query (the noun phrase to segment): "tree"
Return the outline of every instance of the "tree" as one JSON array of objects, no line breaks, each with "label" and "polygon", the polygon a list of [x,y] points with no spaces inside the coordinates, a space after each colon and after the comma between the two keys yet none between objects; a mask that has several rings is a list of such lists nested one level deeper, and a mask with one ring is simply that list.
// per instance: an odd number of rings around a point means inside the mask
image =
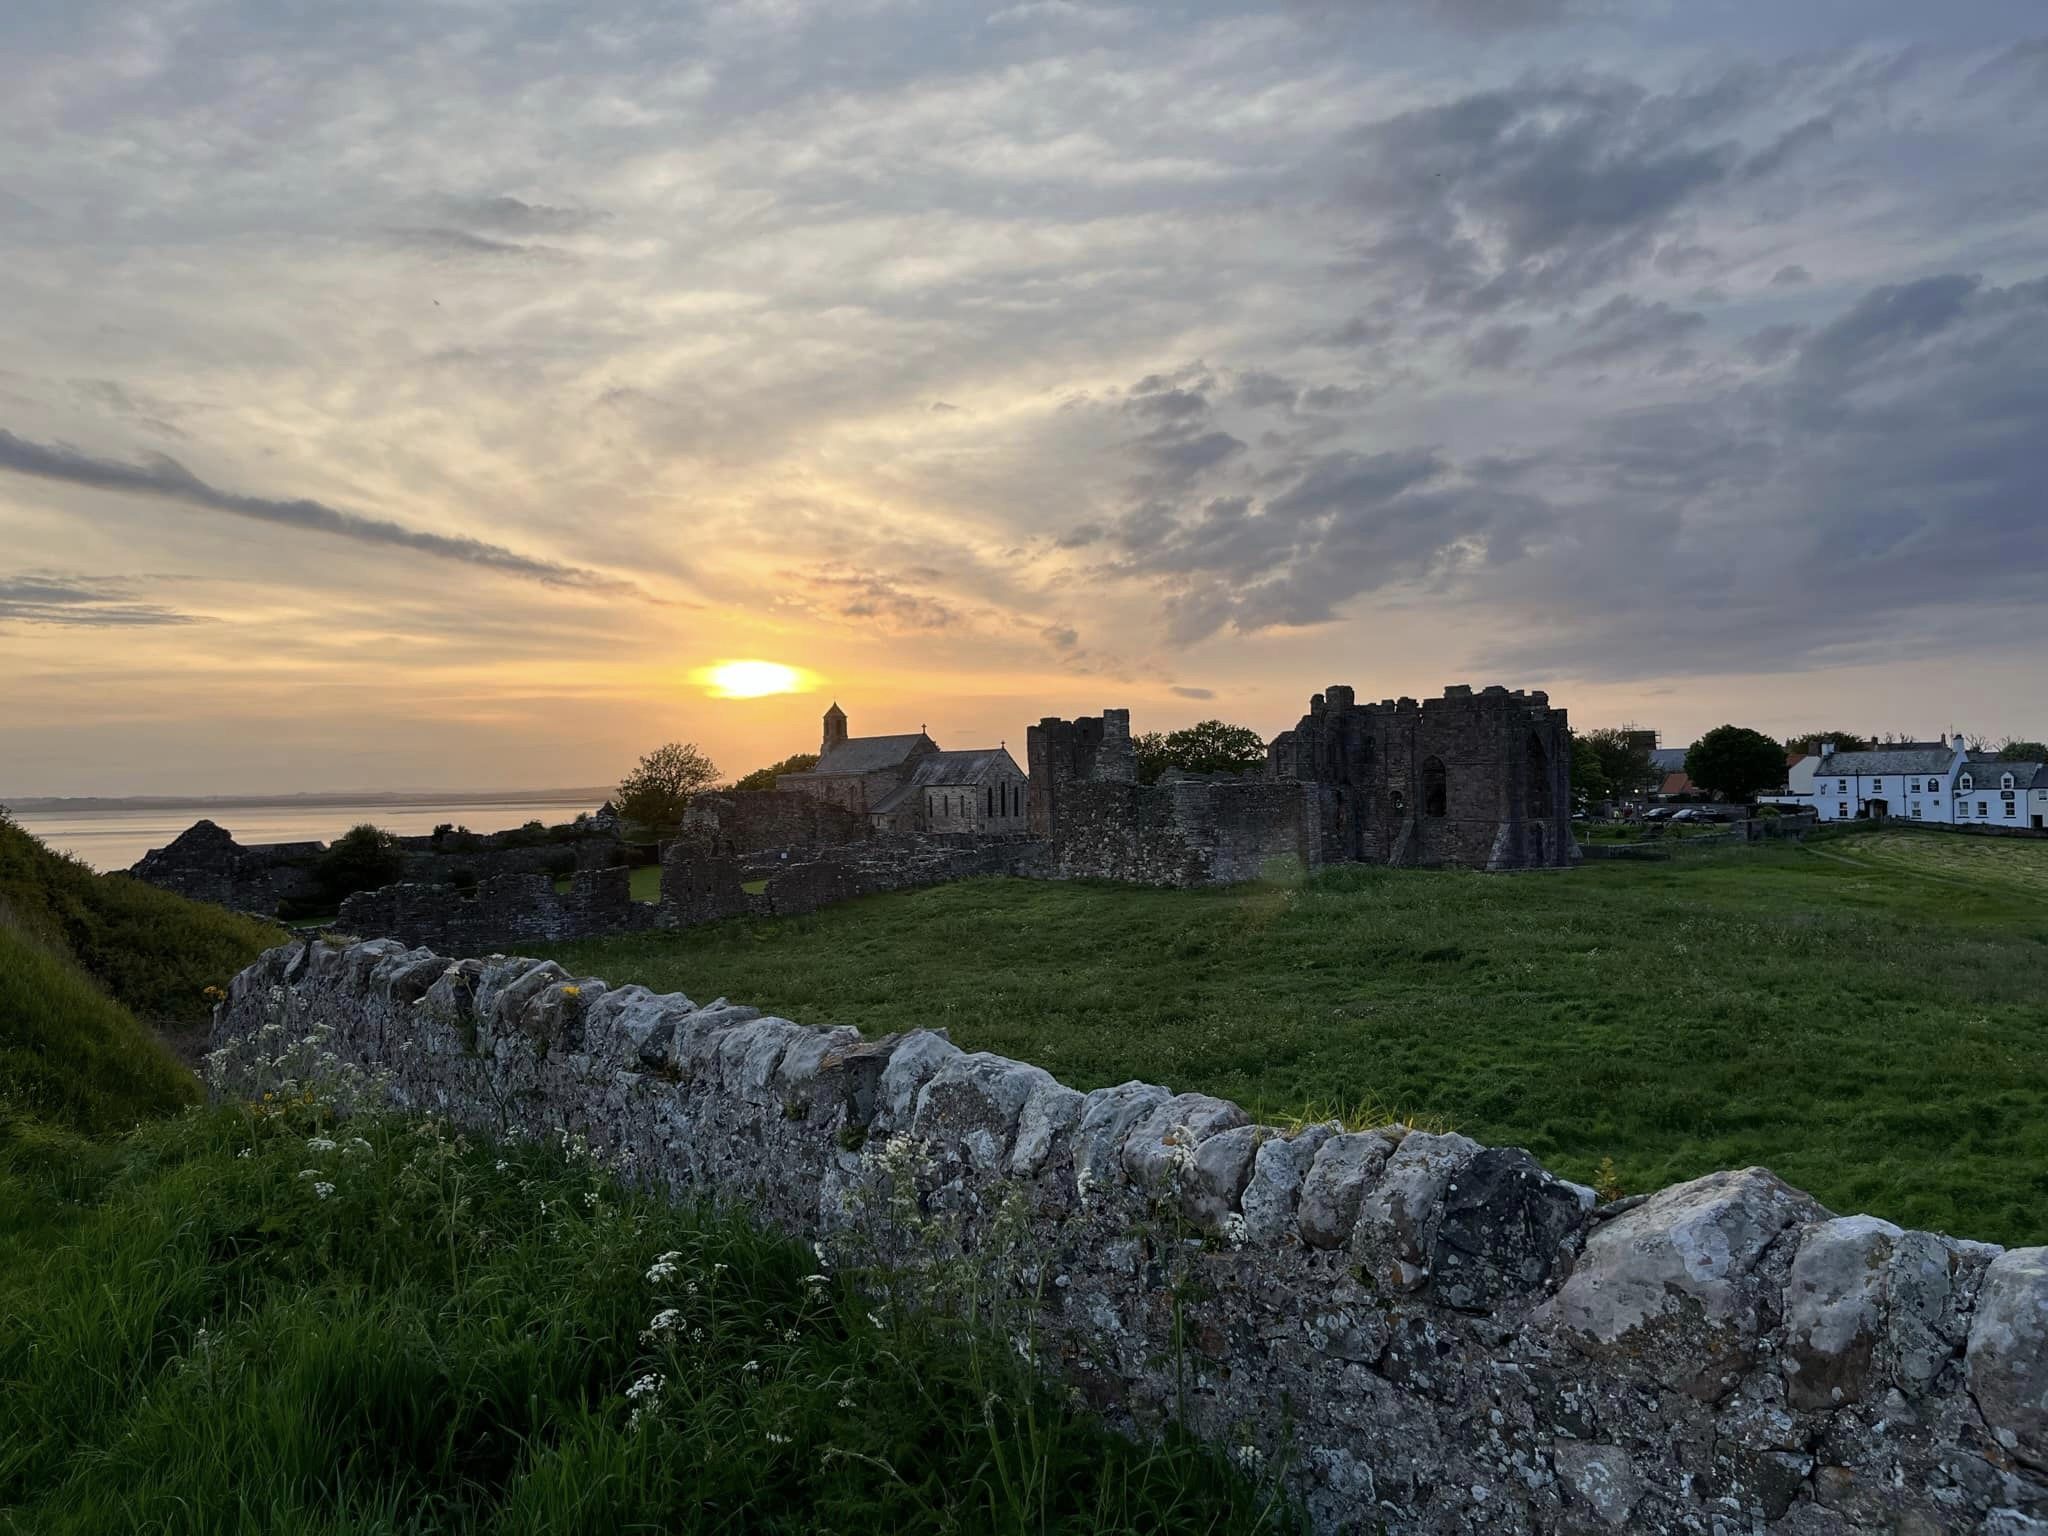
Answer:
[{"label": "tree", "polygon": [[819,754],[797,753],[767,767],[757,769],[735,781],[729,788],[733,792],[748,792],[771,791],[777,788],[777,780],[782,774],[809,772],[819,761]]},{"label": "tree", "polygon": [[2035,762],[2048,761],[2048,744],[2017,738],[2008,738],[1998,747],[1998,760],[2010,762]]},{"label": "tree", "polygon": [[1839,753],[1869,750],[1873,747],[1873,739],[1856,733],[1846,732],[1814,731],[1787,739],[1784,745],[1786,751],[1817,756],[1821,743],[1832,742]]},{"label": "tree", "polygon": [[357,892],[375,890],[396,882],[403,873],[404,859],[395,835],[364,822],[351,828],[329,846],[316,865],[315,874],[324,895],[334,904]]},{"label": "tree", "polygon": [[636,768],[619,783],[614,805],[623,819],[651,831],[656,838],[676,832],[690,797],[714,786],[719,776],[713,762],[692,743],[666,743],[643,756]]},{"label": "tree", "polygon": [[1139,782],[1154,783],[1168,768],[1197,773],[1244,773],[1263,766],[1267,759],[1267,742],[1253,730],[1211,718],[1169,734],[1144,733],[1133,743]]},{"label": "tree", "polygon": [[1574,735],[1574,791],[1580,788],[1580,762],[1579,743],[1584,742],[1597,760],[1599,771],[1597,778],[1602,787],[1596,795],[1590,787],[1593,781],[1587,780],[1587,799],[1630,794],[1654,787],[1659,778],[1642,733],[1616,728],[1601,728]]},{"label": "tree", "polygon": [[1687,753],[1685,771],[1696,787],[1732,801],[1745,801],[1785,781],[1784,749],[1777,741],[1755,730],[1724,724],[1706,733]]},{"label": "tree", "polygon": [[1589,738],[1575,733],[1572,738],[1572,787],[1576,806],[1580,807],[1610,798],[1614,792],[1604,770],[1599,753]]}]

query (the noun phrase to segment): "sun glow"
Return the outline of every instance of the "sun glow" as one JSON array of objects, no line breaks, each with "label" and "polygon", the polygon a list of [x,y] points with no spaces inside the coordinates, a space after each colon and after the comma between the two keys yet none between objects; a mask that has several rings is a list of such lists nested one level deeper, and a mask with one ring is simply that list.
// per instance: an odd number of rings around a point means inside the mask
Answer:
[{"label": "sun glow", "polygon": [[711,697],[742,699],[803,692],[812,684],[809,675],[802,670],[778,663],[759,660],[722,661],[692,674]]}]

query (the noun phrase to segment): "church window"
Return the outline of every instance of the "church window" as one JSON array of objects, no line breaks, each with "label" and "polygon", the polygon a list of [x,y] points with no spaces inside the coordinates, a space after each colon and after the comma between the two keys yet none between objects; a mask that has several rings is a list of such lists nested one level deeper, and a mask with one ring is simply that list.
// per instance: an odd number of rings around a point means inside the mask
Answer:
[{"label": "church window", "polygon": [[985,814],[991,817],[995,816],[995,786],[989,785],[985,792]]},{"label": "church window", "polygon": [[1445,766],[1439,757],[1432,756],[1424,760],[1422,767],[1422,790],[1425,814],[1432,817],[1444,817],[1447,813],[1447,778]]}]

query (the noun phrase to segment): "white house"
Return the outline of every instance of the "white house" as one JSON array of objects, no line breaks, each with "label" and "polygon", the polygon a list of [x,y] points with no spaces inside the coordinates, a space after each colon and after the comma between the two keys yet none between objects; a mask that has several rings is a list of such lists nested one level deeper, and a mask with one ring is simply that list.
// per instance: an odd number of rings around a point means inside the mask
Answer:
[{"label": "white house", "polygon": [[1913,745],[1845,753],[1835,751],[1832,743],[1824,742],[1812,763],[1810,797],[1801,800],[1815,809],[1823,822],[1878,817],[1948,824],[1953,818],[1955,787],[1968,759],[1963,739],[1959,736],[1947,745]]},{"label": "white house", "polygon": [[2048,769],[2039,763],[1973,758],[1961,764],[1955,779],[1953,819],[1957,825],[1983,825],[2014,828],[2048,828]]}]

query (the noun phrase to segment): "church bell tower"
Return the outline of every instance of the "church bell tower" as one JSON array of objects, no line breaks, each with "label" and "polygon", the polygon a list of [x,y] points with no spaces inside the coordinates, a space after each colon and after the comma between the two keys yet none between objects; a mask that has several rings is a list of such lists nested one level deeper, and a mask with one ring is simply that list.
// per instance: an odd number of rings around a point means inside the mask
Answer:
[{"label": "church bell tower", "polygon": [[835,701],[823,716],[823,732],[821,756],[828,754],[836,747],[844,745],[848,738],[848,718]]}]

